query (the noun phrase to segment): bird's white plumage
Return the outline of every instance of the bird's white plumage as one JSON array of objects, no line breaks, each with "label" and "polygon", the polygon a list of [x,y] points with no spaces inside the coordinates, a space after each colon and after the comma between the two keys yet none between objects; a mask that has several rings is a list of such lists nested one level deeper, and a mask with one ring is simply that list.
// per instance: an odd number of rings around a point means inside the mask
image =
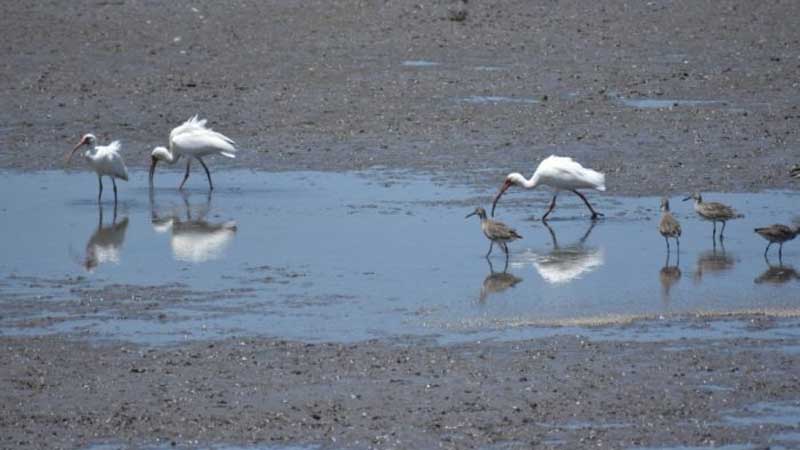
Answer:
[{"label": "bird's white plumage", "polygon": [[210,128],[206,127],[206,120],[194,116],[170,132],[170,150],[175,153],[190,157],[200,157],[215,154],[219,154],[227,157],[234,158],[236,153],[235,142],[226,136]]},{"label": "bird's white plumage", "polygon": [[601,191],[605,191],[605,175],[594,170],[586,168],[569,157],[563,157],[551,155],[539,164],[531,179],[532,188],[540,184],[551,186],[556,189],[566,190],[585,189],[589,188]]},{"label": "bird's white plumage", "polygon": [[97,146],[84,152],[84,156],[88,163],[99,176],[112,176],[127,181],[128,179],[128,172],[125,164],[119,152],[121,148],[121,141],[114,141],[106,146]]}]

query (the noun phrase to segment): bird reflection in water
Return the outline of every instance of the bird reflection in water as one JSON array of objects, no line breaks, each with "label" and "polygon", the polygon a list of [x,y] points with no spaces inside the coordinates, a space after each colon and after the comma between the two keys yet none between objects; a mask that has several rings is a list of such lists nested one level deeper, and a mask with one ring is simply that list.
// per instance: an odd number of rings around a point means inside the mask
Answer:
[{"label": "bird reflection in water", "polygon": [[719,245],[715,244],[711,251],[706,251],[699,254],[697,260],[697,266],[694,275],[694,282],[700,282],[704,275],[724,272],[732,269],[736,261],[732,254],[726,253],[724,245],[721,241]]},{"label": "bird reflection in water", "polygon": [[673,286],[680,280],[682,273],[679,267],[680,263],[680,254],[677,255],[675,266],[669,266],[670,255],[668,251],[666,258],[665,265],[659,270],[659,279],[662,289],[662,299],[665,304],[670,303],[670,292]]},{"label": "bird reflection in water", "polygon": [[[557,284],[567,283],[595,270],[604,264],[604,254],[601,248],[586,246],[586,242],[597,222],[591,221],[583,236],[577,242],[564,246],[559,245],[555,231],[548,223],[542,222],[551,235],[553,249],[545,254],[528,251],[522,254],[512,262],[512,266],[520,266],[530,261],[541,277],[548,283]],[[520,257],[526,261],[520,261]]]},{"label": "bird reflection in water", "polygon": [[757,284],[762,284],[766,283],[771,284],[783,284],[793,280],[800,280],[800,276],[791,265],[785,265],[781,262],[777,265],[772,265],[769,259],[765,255],[765,259],[768,269],[757,277],[754,281]]},{"label": "bird reflection in water", "polygon": [[204,203],[198,207],[193,208],[189,201],[189,194],[185,192],[180,192],[184,206],[182,213],[179,208],[173,208],[165,213],[156,206],[154,189],[150,188],[151,223],[154,230],[159,233],[171,232],[170,243],[173,255],[176,260],[194,263],[200,263],[220,258],[237,231],[237,225],[235,221],[230,221],[214,223],[208,222],[205,218],[210,211],[212,194],[209,192]]},{"label": "bird reflection in water", "polygon": [[508,266],[508,258],[506,258],[503,270],[502,272],[495,272],[491,260],[486,258],[490,269],[490,273],[484,280],[481,289],[479,298],[480,302],[485,302],[485,301],[489,295],[502,292],[517,285],[522,279],[514,275],[507,272]]},{"label": "bird reflection in water", "polygon": [[129,221],[128,217],[124,217],[117,223],[117,210],[115,205],[111,224],[107,226],[103,226],[103,207],[99,203],[98,208],[99,219],[97,228],[91,236],[85,247],[85,256],[80,262],[87,272],[93,272],[100,264],[113,263],[118,264],[120,260],[120,253],[125,237]]}]

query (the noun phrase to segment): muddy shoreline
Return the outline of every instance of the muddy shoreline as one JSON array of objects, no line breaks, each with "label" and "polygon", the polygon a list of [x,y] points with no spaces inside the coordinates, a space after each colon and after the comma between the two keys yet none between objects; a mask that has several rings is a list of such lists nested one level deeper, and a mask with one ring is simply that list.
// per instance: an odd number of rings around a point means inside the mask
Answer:
[{"label": "muddy shoreline", "polygon": [[[263,339],[232,339],[162,348],[139,347],[125,343],[92,345],[60,337],[1,338],[3,448],[83,448],[92,443],[115,442],[127,447],[154,445],[194,448],[217,444],[258,446],[304,444],[335,448],[545,448],[712,446],[731,444],[769,445],[798,426],[792,422],[800,393],[797,356],[781,349],[799,345],[797,340],[734,339],[725,341],[625,342],[595,342],[582,336],[563,336],[550,339],[515,342],[487,342],[442,346],[423,340],[342,344],[312,344]],[[752,327],[771,327],[775,320],[755,318]],[[776,418],[770,408],[785,412]]]},{"label": "muddy shoreline", "polygon": [[[236,161],[214,161],[212,166],[230,165],[268,170],[347,170],[380,167],[438,171],[442,169],[494,185],[509,171],[531,172],[538,160],[552,153],[569,155],[608,174],[609,193],[655,195],[693,190],[738,191],[797,187],[787,173],[800,159],[797,75],[800,63],[793,51],[800,38],[794,19],[800,12],[800,4],[776,1],[756,7],[742,1],[588,4],[584,2],[467,4],[465,21],[448,20],[457,2],[414,3],[306,2],[303,6],[274,2],[240,6],[178,2],[156,8],[133,2],[82,2],[54,9],[44,4],[17,1],[0,20],[4,44],[0,50],[0,99],[5,106],[0,112],[0,168],[42,169],[63,167],[59,157],[85,132],[94,131],[102,141],[122,138],[128,165],[143,168],[154,145],[163,145],[170,128],[196,113],[208,118],[212,126],[234,138],[244,151]],[[628,105],[630,99],[660,102]]]}]

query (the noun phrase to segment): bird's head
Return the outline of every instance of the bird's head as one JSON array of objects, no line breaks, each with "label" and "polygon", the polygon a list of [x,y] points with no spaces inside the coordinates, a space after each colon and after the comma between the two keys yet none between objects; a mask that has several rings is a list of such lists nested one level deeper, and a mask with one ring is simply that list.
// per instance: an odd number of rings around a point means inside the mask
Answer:
[{"label": "bird's head", "polygon": [[158,162],[162,160],[171,163],[176,161],[172,154],[164,147],[158,146],[153,149],[151,153],[151,163],[149,171],[149,181],[152,186],[156,166]]},{"label": "bird's head", "polygon": [[662,197],[661,201],[660,210],[664,212],[668,212],[670,209],[669,204],[669,199],[666,197]]},{"label": "bird's head", "polygon": [[491,215],[494,216],[496,205],[500,198],[510,187],[514,185],[519,186],[524,183],[525,179],[520,173],[515,172],[507,175],[505,179],[503,184],[495,197],[493,201]]},{"label": "bird's head", "polygon": [[694,200],[697,202],[702,202],[702,198],[700,193],[698,192],[693,192],[692,194],[683,199],[683,201]]},{"label": "bird's head", "polygon": [[467,218],[476,215],[483,220],[487,217],[487,215],[485,209],[481,207],[476,207],[474,211],[466,216],[464,217]]},{"label": "bird's head", "polygon": [[84,145],[88,145],[92,146],[96,144],[96,138],[93,134],[89,133],[84,135],[67,156],[65,160],[65,164],[69,162],[76,151]]}]

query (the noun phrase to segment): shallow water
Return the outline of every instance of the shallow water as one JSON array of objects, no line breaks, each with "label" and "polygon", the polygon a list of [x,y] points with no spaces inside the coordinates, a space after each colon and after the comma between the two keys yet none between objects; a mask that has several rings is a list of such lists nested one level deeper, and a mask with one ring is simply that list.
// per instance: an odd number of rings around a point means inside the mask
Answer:
[{"label": "shallow water", "polygon": [[[514,339],[556,334],[592,332],[597,339],[672,339],[682,337],[800,337],[798,277],[791,264],[800,264],[800,245],[792,241],[784,247],[782,267],[773,252],[768,265],[763,256],[765,242],[751,231],[754,226],[789,220],[800,197],[797,193],[725,194],[705,193],[705,198],[732,204],[747,217],[728,223],[724,246],[712,245],[710,224],[698,221],[689,204],[673,200],[673,208],[685,231],[677,270],[674,248],[668,264],[663,240],[657,231],[658,198],[619,198],[591,192],[588,197],[607,217],[592,226],[578,197],[563,193],[548,228],[534,218],[544,212],[550,193],[510,191],[498,205],[498,217],[517,229],[525,238],[512,244],[508,266],[498,248],[488,263],[484,256],[488,246],[476,219],[463,217],[479,204],[488,207],[495,190],[444,184],[428,177],[396,172],[324,173],[256,173],[236,171],[214,173],[216,190],[208,197],[203,174],[194,174],[184,195],[174,188],[181,175],[159,172],[154,192],[146,189],[146,173],[134,172],[130,183],[120,183],[120,202],[115,219],[108,185],[101,218],[96,201],[96,178],[87,172],[0,173],[0,187],[12,194],[0,198],[0,214],[5,225],[0,242],[6,253],[0,262],[0,331],[6,335],[69,332],[96,338],[155,343],[233,336],[262,335],[294,339],[347,341],[405,336],[434,336],[444,341],[496,338]],[[706,318],[756,311],[787,319],[778,326],[753,327],[746,321],[716,321],[700,325],[659,319],[699,315]]]}]

